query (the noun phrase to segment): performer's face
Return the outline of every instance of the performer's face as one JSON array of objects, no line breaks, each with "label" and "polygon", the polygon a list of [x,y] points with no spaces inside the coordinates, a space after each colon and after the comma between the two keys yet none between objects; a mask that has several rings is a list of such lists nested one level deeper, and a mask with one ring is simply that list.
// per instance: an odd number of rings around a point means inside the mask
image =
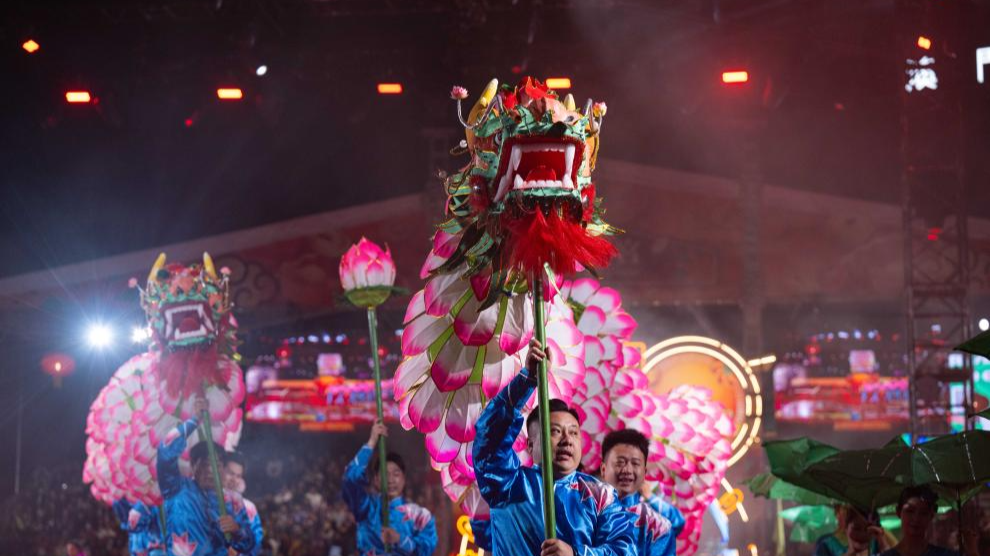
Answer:
[{"label": "performer's face", "polygon": [[604,480],[615,488],[621,496],[626,496],[640,490],[645,478],[645,459],[639,448],[628,444],[617,444],[610,449],[602,466],[602,475]]},{"label": "performer's face", "polygon": [[223,477],[225,489],[240,493],[242,494],[246,486],[244,479],[244,468],[241,463],[230,461],[225,464]]},{"label": "performer's face", "polygon": [[209,458],[204,457],[196,461],[196,462],[193,466],[193,477],[199,487],[204,490],[214,490],[214,481]]},{"label": "performer's face", "polygon": [[398,465],[393,462],[389,461],[386,466],[387,472],[387,480],[388,496],[391,498],[401,497],[404,491],[405,479],[404,473]]},{"label": "performer's face", "polygon": [[[566,475],[577,470],[580,463],[582,452],[582,440],[580,426],[576,418],[567,411],[557,411],[550,414],[550,425],[552,456],[553,465],[555,474]],[[538,463],[542,460],[541,442],[540,440],[541,430],[538,419],[532,423],[529,432],[528,449],[533,459]]]}]

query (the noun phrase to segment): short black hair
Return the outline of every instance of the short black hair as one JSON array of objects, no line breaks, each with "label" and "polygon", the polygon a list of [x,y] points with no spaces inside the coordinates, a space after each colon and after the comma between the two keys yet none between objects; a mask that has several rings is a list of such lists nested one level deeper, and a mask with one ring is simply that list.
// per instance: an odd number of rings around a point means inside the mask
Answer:
[{"label": "short black hair", "polygon": [[223,460],[224,465],[231,463],[239,464],[243,469],[246,469],[246,459],[242,453],[236,450],[234,451],[226,452],[225,456]]},{"label": "short black hair", "polygon": [[[562,400],[556,398],[549,400],[549,413],[562,412],[566,412],[572,415],[580,425],[581,420],[577,411]],[[527,417],[526,422],[526,429],[529,430],[531,423],[539,421],[539,412],[538,408],[534,408]]]},{"label": "short black hair", "polygon": [[602,443],[602,460],[606,460],[609,451],[617,445],[622,444],[629,445],[639,449],[643,453],[644,461],[648,458],[649,452],[649,441],[643,434],[636,430],[627,428],[613,431],[607,434]]},{"label": "short black hair", "polygon": [[929,486],[925,485],[907,487],[902,490],[896,506],[896,512],[899,514],[904,505],[912,498],[919,498],[934,511],[937,511],[937,506],[938,496]]},{"label": "short black hair", "polygon": [[[406,466],[402,457],[402,456],[394,452],[387,452],[386,457],[386,463],[390,462],[395,464],[405,475],[406,472]],[[373,473],[377,473],[379,468],[379,459],[375,458],[371,469]]]},{"label": "short black hair", "polygon": [[[190,449],[190,463],[195,466],[198,461],[209,458],[209,447],[206,441],[200,441]],[[218,465],[222,466],[225,465],[227,454],[223,447],[213,441],[213,443],[218,459]]]}]

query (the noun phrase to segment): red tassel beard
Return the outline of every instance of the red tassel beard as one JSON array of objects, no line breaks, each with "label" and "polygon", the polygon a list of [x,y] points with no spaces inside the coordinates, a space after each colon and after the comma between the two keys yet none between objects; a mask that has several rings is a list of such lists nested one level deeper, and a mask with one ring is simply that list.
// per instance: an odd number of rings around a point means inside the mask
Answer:
[{"label": "red tassel beard", "polygon": [[203,349],[181,349],[170,352],[164,351],[157,366],[157,370],[159,382],[163,384],[169,396],[176,398],[189,398],[201,392],[206,385],[225,386],[228,378],[220,367],[218,351],[216,344],[212,344]]},{"label": "red tassel beard", "polygon": [[557,208],[551,208],[545,216],[538,205],[533,210],[515,218],[507,213],[503,216],[503,225],[507,235],[503,251],[508,254],[511,266],[521,270],[529,276],[540,275],[546,262],[558,276],[572,276],[583,268],[600,269],[606,267],[617,253],[616,249],[605,237],[591,235],[583,225],[559,214]]}]

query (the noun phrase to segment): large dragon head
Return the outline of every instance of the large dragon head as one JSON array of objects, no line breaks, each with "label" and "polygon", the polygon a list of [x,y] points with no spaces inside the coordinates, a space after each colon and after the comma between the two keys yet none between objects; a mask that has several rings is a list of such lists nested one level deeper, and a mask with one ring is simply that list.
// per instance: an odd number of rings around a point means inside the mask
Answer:
[{"label": "large dragon head", "polygon": [[234,346],[234,328],[230,311],[231,307],[227,272],[218,274],[209,253],[204,253],[202,263],[185,266],[181,264],[166,264],[166,255],[161,253],[149,273],[146,288],[141,291],[141,304],[145,312],[156,345],[166,354],[180,350],[200,350],[220,348],[223,353]]},{"label": "large dragon head", "polygon": [[588,101],[583,111],[578,110],[571,94],[562,99],[538,79],[527,77],[514,87],[500,86],[495,79],[488,84],[465,120],[460,102],[467,97],[467,90],[455,86],[450,95],[458,102],[458,114],[467,136],[456,151],[470,154],[470,163],[446,180],[448,221],[441,225],[441,233],[461,238],[453,254],[435,273],[450,272],[467,262],[468,276],[491,270],[501,281],[533,276],[547,268],[557,274],[571,274],[583,268],[595,269],[605,266],[616,251],[602,236],[618,231],[606,224],[592,181],[605,105]]},{"label": "large dragon head", "polygon": [[527,77],[517,87],[498,89],[497,80],[490,82],[472,110],[465,127],[474,167],[472,175],[484,179],[492,204],[510,204],[527,199],[552,197],[586,206],[595,200],[591,177],[598,151],[599,131],[604,111],[604,104],[593,105],[590,100],[583,113],[577,110],[573,97],[569,94],[563,99],[538,80]]}]

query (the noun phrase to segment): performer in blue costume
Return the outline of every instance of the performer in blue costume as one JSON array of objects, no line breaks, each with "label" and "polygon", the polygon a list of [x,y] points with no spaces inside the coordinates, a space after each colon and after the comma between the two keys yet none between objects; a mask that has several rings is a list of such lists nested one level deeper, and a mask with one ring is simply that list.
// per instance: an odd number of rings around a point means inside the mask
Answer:
[{"label": "performer in blue costume", "polygon": [[[369,491],[367,468],[380,436],[387,436],[387,427],[379,421],[374,424],[367,444],[361,448],[345,470],[342,494],[358,525],[357,538],[358,550],[362,556],[372,556],[390,554],[401,556],[431,556],[438,542],[435,520],[429,510],[418,505],[404,500],[403,495],[405,484],[405,465],[399,454],[387,453],[387,484],[389,504],[389,527],[383,527],[381,516],[381,494]],[[378,469],[374,469],[376,478]]]},{"label": "performer in blue costume", "polygon": [[491,530],[491,522],[487,519],[473,519],[469,521],[474,542],[477,547],[489,552],[492,552]]},{"label": "performer in blue costume", "polygon": [[649,447],[649,442],[645,436],[633,429],[623,429],[608,433],[602,443],[603,462],[601,472],[605,481],[617,489],[620,497],[619,503],[628,512],[635,516],[637,556],[674,556],[676,551],[675,535],[671,522],[662,515],[659,510],[642,496],[641,492],[645,478]]},{"label": "performer in blue costume", "polygon": [[245,472],[245,461],[241,452],[227,452],[225,460],[223,477],[225,489],[241,495],[247,516],[250,521],[250,528],[255,540],[255,546],[251,553],[246,554],[243,556],[256,556],[260,555],[263,543],[264,532],[260,516],[254,503],[243,496],[246,489]]},{"label": "performer in blue costume", "polygon": [[129,501],[122,498],[113,503],[114,512],[120,522],[121,529],[128,534],[128,548],[130,556],[165,556],[164,547],[160,530],[159,513],[157,507],[150,507],[140,502],[131,505]]},{"label": "performer in blue costume", "polygon": [[[543,492],[541,472],[538,467],[522,467],[512,446],[524,423],[521,411],[536,388],[537,365],[547,356],[535,339],[530,345],[526,368],[492,399],[479,418],[473,453],[475,472],[481,494],[491,507],[491,540],[493,553],[498,556],[573,556],[624,556],[635,552],[633,516],[618,506],[616,490],[594,477],[577,471],[582,453],[580,427],[576,412],[559,399],[550,401],[550,423],[554,482],[557,539],[544,539]],[[529,438],[527,448],[535,461],[542,461],[538,412],[534,410],[526,421]]]},{"label": "performer in blue costume", "polygon": [[[198,428],[198,419],[191,418],[169,433],[159,446],[156,465],[160,490],[163,496],[167,530],[164,536],[168,553],[173,556],[227,556],[229,547],[241,554],[250,554],[255,545],[255,537],[251,534],[249,520],[240,496],[231,492],[225,492],[227,515],[220,517],[206,442],[200,442],[191,450],[190,455],[193,471],[193,478],[185,478],[180,471],[178,461],[187,446],[186,438]],[[198,398],[194,405],[197,416],[209,408],[204,398]],[[224,455],[222,447],[217,446],[218,455]]]},{"label": "performer in blue costume", "polygon": [[659,496],[654,494],[648,498],[648,503],[670,522],[672,527],[672,531],[674,538],[679,537],[685,526],[686,521],[679,509]]}]

